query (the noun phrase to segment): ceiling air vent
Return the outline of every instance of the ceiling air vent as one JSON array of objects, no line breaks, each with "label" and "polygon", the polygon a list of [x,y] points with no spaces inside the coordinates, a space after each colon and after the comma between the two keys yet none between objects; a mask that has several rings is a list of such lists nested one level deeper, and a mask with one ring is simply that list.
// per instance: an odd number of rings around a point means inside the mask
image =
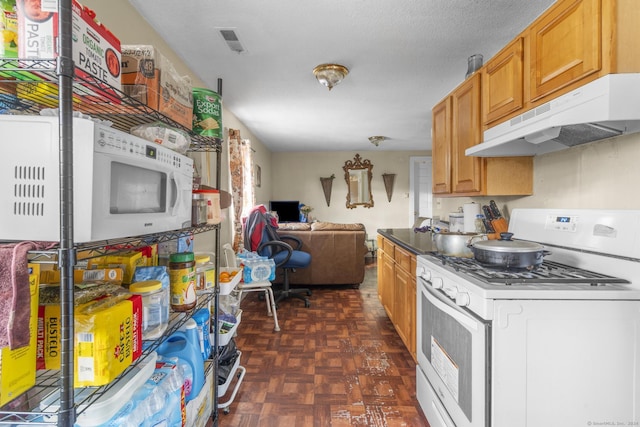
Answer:
[{"label": "ceiling air vent", "polygon": [[236,33],[233,29],[218,29],[222,37],[232,51],[238,53],[244,53],[245,49],[240,42]]}]

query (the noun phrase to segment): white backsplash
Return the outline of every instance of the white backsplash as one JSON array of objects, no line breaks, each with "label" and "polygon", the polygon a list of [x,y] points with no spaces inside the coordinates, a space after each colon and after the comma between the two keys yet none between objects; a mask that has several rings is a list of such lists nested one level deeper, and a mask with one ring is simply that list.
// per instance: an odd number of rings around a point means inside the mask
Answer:
[{"label": "white backsplash", "polygon": [[619,137],[575,147],[559,152],[534,157],[534,192],[533,196],[485,197],[442,197],[434,199],[434,214],[446,219],[449,212],[454,212],[465,203],[473,201],[482,205],[494,199],[507,219],[512,208],[543,208],[622,209],[640,209],[640,197],[635,196],[638,192],[637,184],[640,180],[640,134]]}]

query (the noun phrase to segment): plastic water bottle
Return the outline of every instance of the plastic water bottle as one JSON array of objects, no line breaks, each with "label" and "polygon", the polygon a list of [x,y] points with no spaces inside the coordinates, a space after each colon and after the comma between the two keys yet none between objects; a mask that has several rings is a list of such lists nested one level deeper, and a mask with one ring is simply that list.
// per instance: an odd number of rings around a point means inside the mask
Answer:
[{"label": "plastic water bottle", "polygon": [[476,217],[474,225],[475,227],[475,232],[483,234],[487,231],[486,230],[484,226],[484,216],[481,214],[477,214]]}]

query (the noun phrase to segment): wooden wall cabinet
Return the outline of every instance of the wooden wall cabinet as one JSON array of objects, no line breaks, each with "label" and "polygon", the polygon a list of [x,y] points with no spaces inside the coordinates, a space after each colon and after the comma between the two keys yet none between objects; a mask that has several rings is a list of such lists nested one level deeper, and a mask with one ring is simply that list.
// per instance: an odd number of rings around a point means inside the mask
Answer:
[{"label": "wooden wall cabinet", "polygon": [[480,123],[481,114],[480,81],[480,73],[475,73],[458,87],[452,94],[452,122],[451,142],[452,162],[451,166],[453,193],[481,193],[482,189],[483,168],[484,164],[483,159],[478,157],[468,157],[464,154],[466,149],[478,144],[482,141],[482,131]]},{"label": "wooden wall cabinet", "polygon": [[[600,71],[602,64],[602,0],[571,0],[559,2],[530,26],[528,39],[530,52],[529,81],[531,102],[533,102]],[[606,1],[608,8],[615,2]]]},{"label": "wooden wall cabinet", "polygon": [[379,248],[383,248],[382,254],[378,251],[378,296],[397,332],[414,359],[416,360],[416,280],[415,274],[416,264],[416,255],[409,252],[392,243],[389,239],[384,238],[378,235]]},{"label": "wooden wall cabinet", "polygon": [[433,164],[433,193],[441,197],[481,196],[531,195],[533,191],[533,159],[529,157],[511,157],[485,158],[465,156],[465,150],[482,142],[481,103],[481,73],[475,73],[433,108],[432,150]]},{"label": "wooden wall cabinet", "polygon": [[640,52],[637,48],[637,42],[640,37],[640,9],[637,0],[559,0],[481,68],[482,78],[483,125],[485,129],[510,119],[607,74],[640,72]]},{"label": "wooden wall cabinet", "polygon": [[432,109],[432,190],[434,194],[444,194],[451,193],[451,112],[451,97],[446,97]]},{"label": "wooden wall cabinet", "polygon": [[515,111],[522,109],[524,104],[524,37],[518,37],[500,52],[486,63],[482,74],[482,87],[483,123],[487,125]]}]

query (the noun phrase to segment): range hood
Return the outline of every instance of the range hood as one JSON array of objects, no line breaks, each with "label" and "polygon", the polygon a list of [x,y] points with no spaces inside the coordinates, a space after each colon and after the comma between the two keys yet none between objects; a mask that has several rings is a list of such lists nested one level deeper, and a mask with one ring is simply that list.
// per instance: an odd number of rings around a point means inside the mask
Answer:
[{"label": "range hood", "polygon": [[640,73],[609,74],[489,129],[484,132],[484,142],[465,150],[466,156],[487,157],[524,156],[539,155],[568,148],[573,146],[630,133],[640,132]]}]

